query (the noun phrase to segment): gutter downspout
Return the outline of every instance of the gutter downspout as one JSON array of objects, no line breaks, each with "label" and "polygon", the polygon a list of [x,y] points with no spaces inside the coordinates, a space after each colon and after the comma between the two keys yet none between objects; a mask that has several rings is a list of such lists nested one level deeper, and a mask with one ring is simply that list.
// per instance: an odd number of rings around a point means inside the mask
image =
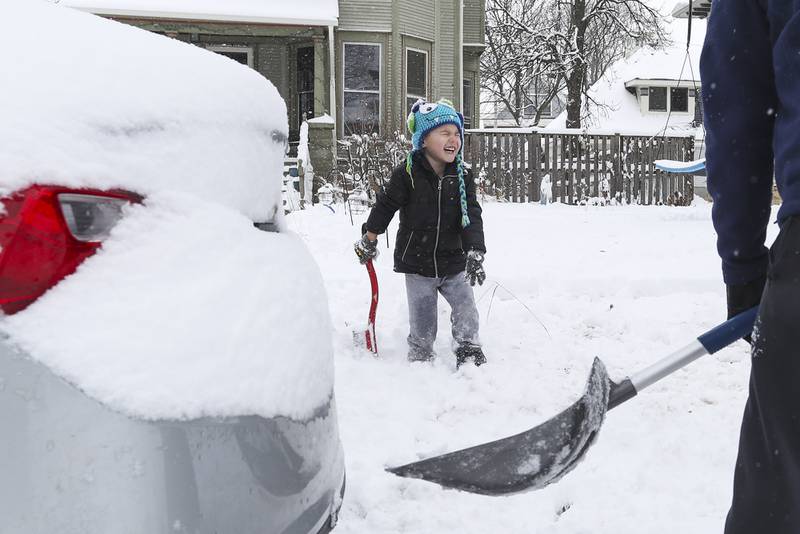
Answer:
[{"label": "gutter downspout", "polygon": [[338,137],[338,132],[337,128],[338,116],[336,105],[336,66],[335,55],[334,26],[328,24],[329,58],[329,97],[330,115],[334,122],[333,134],[334,138],[332,144],[334,160],[337,156],[337,145],[336,141]]},{"label": "gutter downspout", "polygon": [[464,104],[464,89],[463,85],[464,77],[464,0],[459,0],[459,6],[460,14],[459,19],[460,29],[459,36],[460,34],[459,43],[459,78],[456,84],[456,92],[458,90],[461,113],[465,115]]}]

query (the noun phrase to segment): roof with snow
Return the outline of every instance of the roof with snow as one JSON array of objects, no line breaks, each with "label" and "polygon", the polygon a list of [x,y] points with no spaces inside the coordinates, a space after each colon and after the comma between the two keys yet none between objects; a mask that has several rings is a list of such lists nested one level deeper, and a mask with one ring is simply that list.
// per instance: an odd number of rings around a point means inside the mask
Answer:
[{"label": "roof with snow", "polygon": [[[694,0],[691,5],[692,17],[699,18],[707,18],[710,12],[712,3],[711,0]],[[677,18],[688,18],[690,9],[690,3],[685,1],[677,4],[673,10],[672,15]]]},{"label": "roof with snow", "polygon": [[[695,132],[696,128],[691,125],[691,119],[681,118],[671,115],[668,122],[665,114],[642,114],[637,96],[629,88],[652,85],[648,82],[659,80],[662,86],[700,87],[699,59],[705,32],[705,22],[694,21],[692,43],[687,57],[686,42],[687,20],[672,20],[671,25],[673,43],[664,50],[642,48],[611,66],[604,76],[590,88],[589,95],[594,102],[589,104],[589,118],[582,122],[585,128],[611,130],[622,133],[650,135],[664,132],[669,135],[687,135]],[[566,111],[557,117],[547,126],[546,130],[558,130],[566,128]]]},{"label": "roof with snow", "polygon": [[293,0],[289,2],[280,2],[276,0],[93,0],[62,0],[60,3],[99,15],[181,20],[192,20],[282,25],[301,25],[320,26],[337,25],[339,13],[338,0]]}]

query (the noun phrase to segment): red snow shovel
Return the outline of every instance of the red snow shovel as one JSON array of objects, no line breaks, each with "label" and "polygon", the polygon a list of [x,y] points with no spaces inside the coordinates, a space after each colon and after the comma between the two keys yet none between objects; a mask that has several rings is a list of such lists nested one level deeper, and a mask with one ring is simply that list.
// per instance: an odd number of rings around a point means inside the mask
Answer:
[{"label": "red snow shovel", "polygon": [[379,296],[377,277],[374,268],[372,260],[369,260],[366,265],[370,280],[371,290],[371,300],[367,326],[366,331],[353,331],[354,341],[357,347],[364,347],[377,356],[378,352],[375,330],[375,322]]}]

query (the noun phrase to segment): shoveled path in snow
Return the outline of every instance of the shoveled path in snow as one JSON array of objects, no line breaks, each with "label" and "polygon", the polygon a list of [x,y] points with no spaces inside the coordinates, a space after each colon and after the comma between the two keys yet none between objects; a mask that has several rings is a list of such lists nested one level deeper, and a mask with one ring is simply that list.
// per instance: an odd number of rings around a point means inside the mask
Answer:
[{"label": "shoveled path in snow", "polygon": [[[450,348],[449,309],[442,300],[439,313],[438,359],[432,364],[406,362],[407,314],[403,276],[392,272],[392,253],[381,236],[381,256],[376,264],[381,292],[377,329],[380,359],[352,349],[352,330],[364,328],[370,298],[367,274],[355,261],[351,245],[366,214],[356,215],[354,227],[339,206],[335,215],[323,206],[289,215],[289,226],[306,241],[324,273],[335,329],[337,402],[347,466],[348,489],[338,529],[339,534],[418,533],[703,533],[721,532],[730,497],[732,473],[749,369],[747,348],[742,342],[680,371],[609,414],[596,445],[576,470],[546,489],[508,497],[477,496],[387,474],[384,468],[517,433],[554,415],[581,395],[592,359],[598,355],[618,379],[675,350],[724,318],[724,295],[708,203],[686,208],[656,207],[581,207],[486,203],[484,207],[487,282],[475,291],[482,322],[481,333],[489,363],[481,368],[468,366],[456,371]],[[393,245],[397,221],[388,232]]]}]

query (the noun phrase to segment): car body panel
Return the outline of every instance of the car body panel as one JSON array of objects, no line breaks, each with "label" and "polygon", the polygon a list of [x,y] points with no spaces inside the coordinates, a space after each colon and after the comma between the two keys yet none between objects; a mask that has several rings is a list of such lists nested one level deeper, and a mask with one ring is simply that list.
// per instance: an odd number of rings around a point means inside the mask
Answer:
[{"label": "car body panel", "polygon": [[146,421],[119,414],[89,397],[5,341],[0,339],[0,420],[4,429],[0,445],[0,533],[62,533],[244,533],[315,533],[324,527],[339,504],[344,468],[333,398],[306,421],[252,416],[184,421]]}]

